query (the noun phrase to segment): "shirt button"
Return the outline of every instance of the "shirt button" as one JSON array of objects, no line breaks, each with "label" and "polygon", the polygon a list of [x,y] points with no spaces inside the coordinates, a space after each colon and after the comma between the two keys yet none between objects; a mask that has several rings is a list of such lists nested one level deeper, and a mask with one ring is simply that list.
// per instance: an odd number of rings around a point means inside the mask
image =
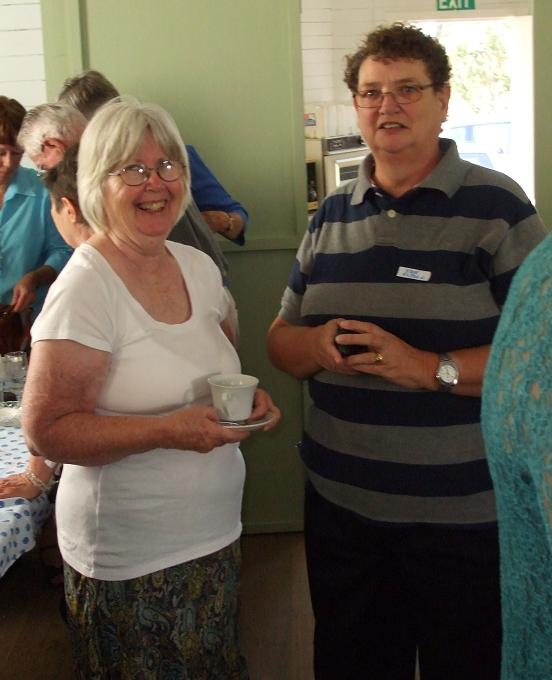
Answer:
[{"label": "shirt button", "polygon": [[397,216],[397,212],[393,209],[391,209],[387,211],[387,213],[388,217],[393,218]]}]

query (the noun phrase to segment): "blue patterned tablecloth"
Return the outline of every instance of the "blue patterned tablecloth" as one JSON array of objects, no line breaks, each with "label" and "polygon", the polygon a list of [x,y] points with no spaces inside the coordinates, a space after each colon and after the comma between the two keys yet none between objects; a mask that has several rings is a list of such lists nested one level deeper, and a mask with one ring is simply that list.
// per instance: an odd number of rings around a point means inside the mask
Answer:
[{"label": "blue patterned tablecloth", "polygon": [[[0,499],[0,578],[21,555],[35,547],[35,538],[40,528],[51,513],[52,507],[46,495],[43,493],[33,500],[28,500],[21,498]],[[23,471],[27,466],[30,455],[25,445],[21,428],[0,427],[0,478]]]}]

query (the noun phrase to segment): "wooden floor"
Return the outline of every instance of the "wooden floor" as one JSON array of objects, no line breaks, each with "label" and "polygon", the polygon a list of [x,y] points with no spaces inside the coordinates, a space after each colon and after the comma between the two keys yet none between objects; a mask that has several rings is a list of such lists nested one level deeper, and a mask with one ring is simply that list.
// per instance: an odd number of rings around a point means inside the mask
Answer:
[{"label": "wooden floor", "polygon": [[[242,640],[245,654],[248,660],[251,680],[312,680],[312,667],[311,658],[313,625],[304,560],[302,534],[246,535],[242,540],[243,557],[241,615]],[[0,580],[0,680],[72,680],[70,649],[65,626],[58,612],[60,593],[45,584],[44,575],[37,555],[34,551],[21,558]]]},{"label": "wooden floor", "polygon": [[313,621],[307,582],[302,534],[274,534],[270,535],[245,536],[242,541],[243,562],[242,581],[242,609],[241,626],[244,651],[248,661],[251,680],[312,680],[312,655]]}]

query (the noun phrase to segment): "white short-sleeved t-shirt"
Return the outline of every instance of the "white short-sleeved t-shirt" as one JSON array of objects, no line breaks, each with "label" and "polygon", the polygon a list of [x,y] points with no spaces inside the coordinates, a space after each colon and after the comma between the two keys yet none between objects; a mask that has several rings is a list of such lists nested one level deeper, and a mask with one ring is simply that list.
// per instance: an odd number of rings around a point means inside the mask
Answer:
[{"label": "white short-sleeved t-shirt", "polygon": [[[189,451],[157,449],[102,466],[65,465],[55,505],[62,558],[83,575],[104,580],[129,579],[209,554],[230,544],[241,534],[240,514],[245,468],[239,447],[231,443],[205,454]],[[208,376],[219,373],[241,371],[237,353],[219,326],[226,316],[228,304],[218,269],[205,254],[188,246],[167,242],[167,247],[179,263],[188,291],[192,309],[189,321],[172,325],[154,320],[130,293],[104,257],[89,244],[80,245],[50,290],[47,301],[32,330],[33,343],[48,339],[69,339],[112,354],[110,372],[98,399],[97,412],[103,415],[160,415],[183,406],[210,403]]]}]

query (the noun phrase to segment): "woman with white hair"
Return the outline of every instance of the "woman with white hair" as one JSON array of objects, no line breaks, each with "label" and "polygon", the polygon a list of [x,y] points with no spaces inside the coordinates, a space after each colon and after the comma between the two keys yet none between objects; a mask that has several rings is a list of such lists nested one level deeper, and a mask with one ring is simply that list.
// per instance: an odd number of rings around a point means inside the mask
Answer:
[{"label": "woman with white hair", "polygon": [[[245,466],[238,445],[249,433],[223,427],[210,403],[207,377],[215,373],[240,372],[240,360],[226,332],[227,303],[219,271],[208,256],[193,248],[164,240],[189,200],[189,175],[184,147],[173,119],[157,106],[126,99],[109,103],[93,117],[82,137],[78,160],[78,193],[83,216],[96,233],[77,250],[55,286],[33,331],[33,352],[23,404],[23,425],[31,452],[64,464],[57,500],[58,539],[65,564],[66,597],[78,678],[92,679],[114,677],[246,678],[247,672],[239,649],[237,630],[237,596],[241,499]],[[279,421],[279,412],[265,391],[257,390],[252,418],[275,414],[267,429]]]}]

